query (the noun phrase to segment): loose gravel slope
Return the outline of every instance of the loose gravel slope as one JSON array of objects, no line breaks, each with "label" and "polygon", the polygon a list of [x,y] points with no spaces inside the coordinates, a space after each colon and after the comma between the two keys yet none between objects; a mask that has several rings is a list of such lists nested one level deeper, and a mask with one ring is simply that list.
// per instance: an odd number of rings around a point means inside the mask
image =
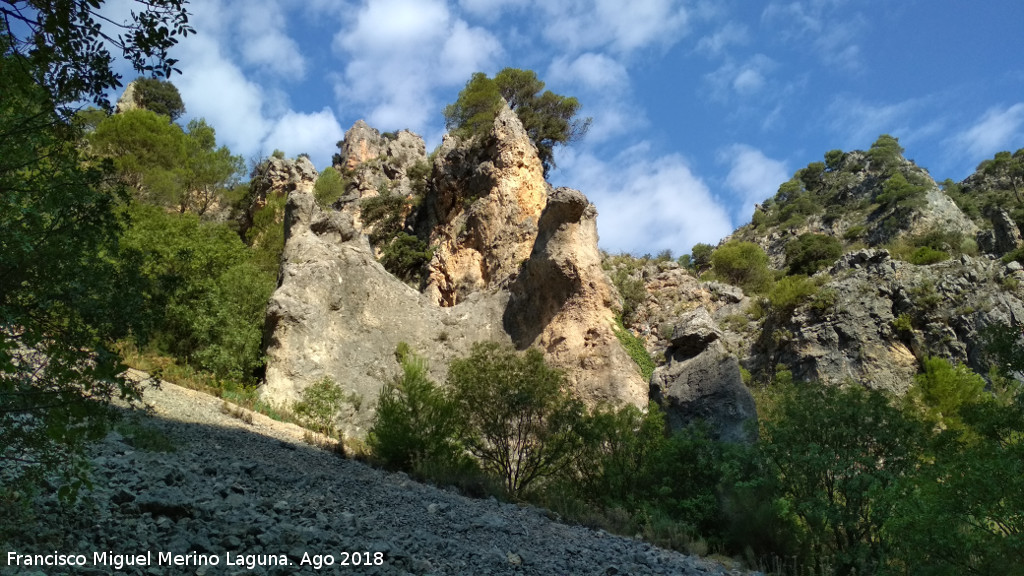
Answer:
[{"label": "loose gravel slope", "polygon": [[131,440],[114,432],[94,450],[95,489],[74,510],[62,512],[50,501],[40,519],[40,528],[15,543],[15,554],[62,554],[85,565],[72,567],[24,566],[8,566],[9,550],[4,550],[0,572],[15,574],[392,574],[481,575],[520,574],[553,575],[672,574],[677,575],[740,574],[709,561],[655,548],[643,542],[552,521],[543,510],[489,500],[476,500],[409,480],[407,475],[387,473],[304,444],[302,429],[254,413],[251,425],[221,412],[221,399],[166,383],[145,393],[145,402],[154,409],[145,424],[161,430],[177,446],[174,452],[156,452],[133,448]]}]

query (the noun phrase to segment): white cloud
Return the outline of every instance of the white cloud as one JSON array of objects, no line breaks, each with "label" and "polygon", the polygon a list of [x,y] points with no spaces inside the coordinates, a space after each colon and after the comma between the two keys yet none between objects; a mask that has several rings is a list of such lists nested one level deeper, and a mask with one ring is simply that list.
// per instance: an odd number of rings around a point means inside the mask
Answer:
[{"label": "white cloud", "polygon": [[697,242],[716,242],[732,231],[732,224],[725,209],[715,200],[706,184],[691,171],[686,161],[679,155],[652,157],[648,146],[641,144],[624,151],[607,162],[587,153],[575,154],[569,151],[560,160],[559,177],[580,190],[598,207],[598,224],[601,248],[610,252],[653,253],[666,249],[685,254]]},{"label": "white cloud", "polygon": [[430,128],[430,120],[437,117],[436,89],[463,84],[473,72],[487,69],[501,51],[500,42],[485,29],[470,26],[450,13],[445,0],[379,0],[364,4],[351,21],[334,38],[334,49],[348,62],[335,84],[335,92],[343,105],[366,109],[366,120],[380,129],[409,128],[422,132]]},{"label": "white cloud", "polygon": [[236,64],[223,55],[215,37],[208,34],[200,34],[180,43],[182,75],[174,80],[186,105],[188,118],[204,117],[217,131],[218,141],[226,145],[235,153],[247,157],[260,152],[260,145],[269,126],[263,115],[263,94],[260,86],[248,80]]},{"label": "white cloud", "polygon": [[749,97],[760,93],[769,81],[768,77],[775,69],[777,65],[773,60],[762,54],[756,54],[741,64],[731,61],[724,63],[715,71],[706,75],[705,79],[711,87],[713,97],[722,101],[728,101],[734,94],[741,97]]},{"label": "white cloud", "polygon": [[629,2],[618,0],[563,0],[558,2],[540,2],[538,8],[545,12],[545,35],[551,43],[574,51],[606,47],[616,52],[624,53],[652,46],[669,47],[686,35],[689,16],[681,2],[674,0],[633,0]]},{"label": "white cloud", "polygon": [[918,111],[924,108],[925,102],[919,99],[911,99],[889,104],[874,104],[865,102],[857,98],[839,96],[829,105],[827,114],[830,119],[833,131],[841,134],[844,140],[843,146],[847,148],[866,149],[882,134],[889,134],[900,139],[904,146],[925,134],[913,126],[912,119]]},{"label": "white cloud", "polygon": [[861,71],[863,67],[858,39],[865,37],[869,22],[862,14],[849,8],[844,0],[806,0],[787,2],[773,2],[762,12],[762,21],[771,32],[789,43],[809,39],[813,44],[817,55],[827,64],[841,67],[851,72]]},{"label": "white cloud", "polygon": [[332,154],[336,149],[336,143],[344,138],[344,132],[331,109],[325,108],[319,112],[307,114],[290,111],[279,118],[264,140],[268,149],[280,149],[290,158],[302,153],[307,153],[316,167],[321,170],[330,165]]},{"label": "white cloud", "polygon": [[531,0],[459,0],[460,7],[469,14],[487,21],[493,21],[500,17],[501,13],[509,8],[520,8],[528,5]]},{"label": "white cloud", "polygon": [[789,179],[790,173],[784,162],[769,158],[756,148],[741,144],[734,144],[719,156],[730,164],[730,169],[726,179],[726,185],[736,194],[737,200],[741,203],[735,216],[738,222],[745,222],[753,212],[754,206],[773,196],[781,184]]},{"label": "white cloud", "polygon": [[966,149],[971,156],[979,159],[993,156],[996,152],[1007,150],[1023,137],[1022,130],[1024,123],[1024,101],[1005,108],[994,107],[990,109],[970,127],[957,136],[955,140]]},{"label": "white cloud", "polygon": [[746,26],[733,22],[728,22],[714,33],[710,35],[702,37],[697,45],[697,50],[712,56],[717,56],[723,53],[729,46],[736,45],[742,45],[749,42],[749,32]]},{"label": "white cloud", "polygon": [[629,79],[628,72],[622,64],[606,55],[589,52],[580,55],[574,59],[563,56],[556,58],[552,63],[547,76],[551,82],[555,82],[580,84],[588,90],[605,92],[610,91],[618,92],[628,89]]},{"label": "white cloud", "polygon": [[293,80],[303,79],[306,72],[306,60],[302,55],[296,42],[288,36],[285,30],[286,17],[280,3],[272,0],[246,0],[234,12],[240,15],[237,23],[240,55],[247,64],[257,66],[279,76]]}]

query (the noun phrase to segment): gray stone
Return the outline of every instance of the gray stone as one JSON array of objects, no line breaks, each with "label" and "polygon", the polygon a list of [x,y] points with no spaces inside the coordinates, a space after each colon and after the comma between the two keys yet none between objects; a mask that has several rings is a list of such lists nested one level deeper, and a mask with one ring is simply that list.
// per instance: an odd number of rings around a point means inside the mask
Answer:
[{"label": "gray stone", "polygon": [[672,347],[671,353],[686,358],[693,357],[701,353],[713,342],[721,338],[722,333],[715,323],[708,311],[702,307],[681,316],[675,324],[670,342]]},{"label": "gray stone", "polygon": [[746,442],[752,440],[751,422],[756,420],[756,409],[753,396],[743,383],[739,363],[736,357],[728,353],[720,341],[716,340],[695,357],[670,357],[667,363],[655,370],[651,380],[651,399],[663,405],[669,425],[674,429],[681,429],[699,420],[706,422],[716,437],[728,442]]}]

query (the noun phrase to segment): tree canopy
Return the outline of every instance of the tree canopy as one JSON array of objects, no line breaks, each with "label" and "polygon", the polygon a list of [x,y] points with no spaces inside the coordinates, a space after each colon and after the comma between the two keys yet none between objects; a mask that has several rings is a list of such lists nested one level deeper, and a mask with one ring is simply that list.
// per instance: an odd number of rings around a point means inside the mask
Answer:
[{"label": "tree canopy", "polygon": [[457,100],[445,108],[444,113],[447,129],[465,136],[484,134],[489,130],[504,100],[517,115],[537,149],[546,172],[554,167],[553,150],[555,145],[577,141],[585,135],[591,123],[591,118],[576,118],[581,105],[576,98],[559,95],[544,89],[545,83],[539,79],[533,71],[506,67],[492,78],[483,73],[475,73],[460,93]]},{"label": "tree canopy", "polygon": [[36,473],[62,469],[80,476],[63,489],[81,484],[79,450],[84,441],[101,436],[109,419],[107,401],[114,397],[131,398],[138,395],[138,385],[125,380],[112,343],[137,327],[138,268],[117,266],[113,259],[123,225],[121,208],[127,197],[106,175],[106,162],[86,162],[76,147],[80,140],[80,125],[69,121],[71,105],[86,98],[106,105],[105,92],[119,84],[108,45],[121,49],[138,70],[168,75],[175,64],[166,55],[178,36],[190,33],[183,0],[154,0],[138,3],[141,8],[115,39],[104,33],[99,24],[102,0],[8,0],[0,5],[0,347],[0,462],[9,471],[1,488],[22,485]]},{"label": "tree canopy", "polygon": [[36,73],[39,85],[46,89],[51,100],[60,105],[68,104],[81,99],[88,99],[107,108],[106,91],[120,86],[120,77],[113,69],[114,58],[109,49],[119,50],[137,71],[165,77],[170,76],[177,61],[167,54],[180,38],[195,32],[188,23],[189,15],[185,8],[187,0],[135,0],[131,21],[115,22],[101,12],[103,0],[8,0],[0,5],[0,37],[4,39],[5,53]]},{"label": "tree canopy", "polygon": [[148,110],[132,110],[111,116],[99,123],[89,138],[94,153],[111,159],[122,180],[136,191],[139,197],[150,202],[177,208],[180,212],[193,211],[201,215],[217,200],[224,189],[232,186],[244,168],[244,162],[240,156],[234,156],[225,146],[217,147],[214,129],[202,119],[193,119],[185,129],[168,121],[167,117]]},{"label": "tree canopy", "polygon": [[176,121],[186,110],[179,91],[171,82],[153,78],[143,78],[134,80],[137,101],[144,109],[169,117],[171,121]]}]

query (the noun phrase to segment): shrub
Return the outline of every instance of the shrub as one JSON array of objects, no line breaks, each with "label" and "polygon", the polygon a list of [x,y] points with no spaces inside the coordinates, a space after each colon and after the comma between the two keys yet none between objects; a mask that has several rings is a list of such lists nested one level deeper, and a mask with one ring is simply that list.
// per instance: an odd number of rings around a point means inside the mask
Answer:
[{"label": "shrub", "polygon": [[638,309],[646,300],[648,296],[644,282],[642,278],[636,277],[632,274],[633,270],[627,266],[621,266],[615,270],[612,276],[613,283],[618,290],[622,300],[622,310],[621,317],[625,323],[632,322]]},{"label": "shrub", "polygon": [[344,195],[348,184],[338,171],[332,167],[326,167],[319,175],[314,186],[314,195],[318,204],[323,208],[327,208]]},{"label": "shrub", "polygon": [[886,545],[882,540],[882,528],[893,515],[894,503],[885,493],[919,466],[924,432],[919,424],[891,405],[889,398],[882,393],[855,386],[840,388],[798,384],[778,386],[773,403],[762,410],[760,450],[775,481],[776,498],[784,503],[784,514],[792,517],[794,534],[807,564],[831,558],[840,574],[875,574],[885,562]]},{"label": "shrub", "polygon": [[329,377],[324,377],[302,390],[301,399],[293,405],[293,411],[305,426],[328,436],[335,436],[337,414],[346,395],[342,388]]},{"label": "shrub", "polygon": [[898,139],[887,134],[883,134],[874,142],[866,154],[871,163],[873,169],[882,171],[887,173],[893,170],[900,162],[904,149],[899,143]]},{"label": "shrub", "polygon": [[832,263],[842,255],[843,251],[842,245],[834,236],[808,233],[804,233],[786,245],[785,250],[786,261],[789,268],[788,274],[799,274],[812,275],[822,268]]},{"label": "shrub", "polygon": [[768,267],[768,257],[760,246],[751,242],[735,241],[730,241],[714,251],[711,257],[714,274],[722,280],[741,287],[746,291],[755,293],[764,290],[771,283],[772,274]]},{"label": "shrub", "polygon": [[388,271],[405,281],[412,281],[420,277],[424,272],[426,266],[433,257],[433,251],[424,240],[402,231],[389,243],[385,245],[381,252],[380,262]]},{"label": "shrub", "polygon": [[655,368],[655,364],[648,352],[642,340],[636,336],[623,325],[621,318],[616,318],[616,324],[613,328],[615,334],[631,358],[636,364],[645,382],[649,382]]},{"label": "shrub", "polygon": [[814,281],[804,276],[786,276],[774,284],[767,294],[766,301],[768,312],[775,321],[781,323],[788,321],[798,307],[812,299],[818,291],[818,286]]},{"label": "shrub", "polygon": [[884,209],[905,206],[909,207],[920,203],[926,189],[924,186],[914,184],[910,183],[902,173],[896,173],[883,183],[881,193],[876,196],[875,201],[881,205]]},{"label": "shrub", "polygon": [[833,172],[838,170],[845,155],[843,151],[838,149],[833,149],[825,154],[825,166],[828,171]]},{"label": "shrub", "polygon": [[462,422],[462,439],[468,451],[479,459],[484,470],[500,478],[509,496],[518,497],[534,483],[559,472],[577,455],[580,449],[579,425],[583,412],[583,404],[564,390],[564,378],[561,372],[547,366],[540,351],[532,349],[521,355],[496,343],[486,342],[474,344],[470,357],[451,362],[447,381]]},{"label": "shrub", "polygon": [[379,397],[374,421],[368,435],[368,443],[373,453],[382,463],[390,468],[426,473],[428,469],[437,473],[460,461],[461,449],[456,440],[459,417],[452,402],[429,376],[427,361],[410,352],[408,346],[402,343],[396,352],[402,373],[384,387]]},{"label": "shrub", "polygon": [[916,376],[914,385],[907,397],[908,401],[922,411],[929,420],[947,427],[960,429],[964,427],[960,417],[960,411],[965,406],[978,403],[984,400],[985,380],[962,363],[954,365],[944,358],[930,357],[923,360],[921,373]]},{"label": "shrub", "polygon": [[948,252],[936,250],[928,246],[921,246],[912,253],[909,259],[910,263],[917,265],[928,265],[947,260],[951,257]]},{"label": "shrub", "polygon": [[699,275],[711,267],[711,258],[715,248],[709,244],[701,243],[696,243],[691,250],[691,257],[694,270]]}]

